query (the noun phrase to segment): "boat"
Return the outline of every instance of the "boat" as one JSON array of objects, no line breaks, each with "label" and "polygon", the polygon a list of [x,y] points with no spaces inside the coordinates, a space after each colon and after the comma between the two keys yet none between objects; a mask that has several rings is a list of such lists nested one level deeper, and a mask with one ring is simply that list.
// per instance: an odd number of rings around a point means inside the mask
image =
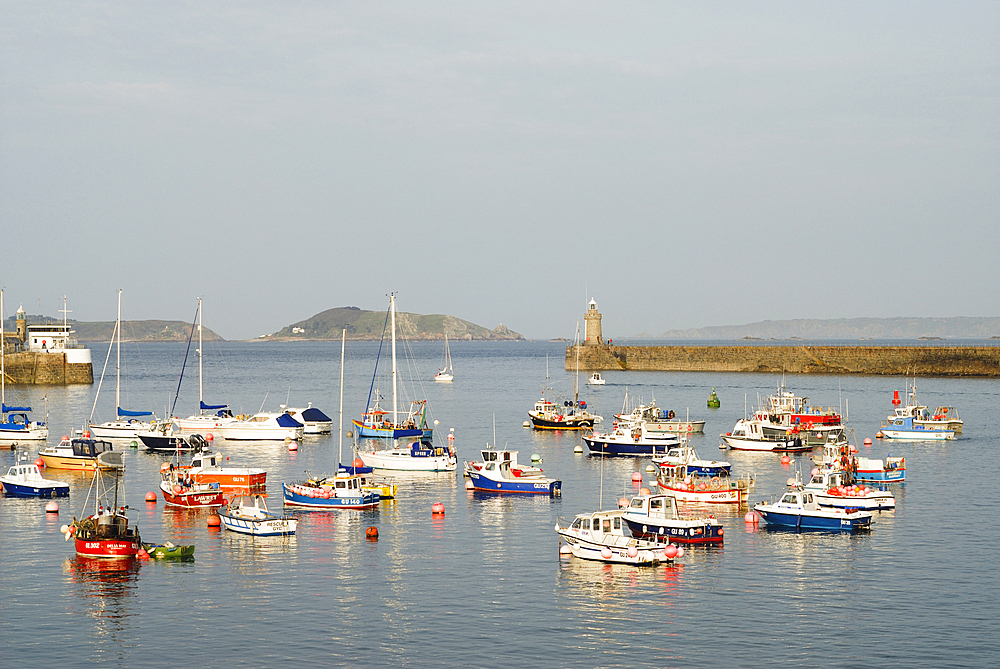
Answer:
[{"label": "boat", "polygon": [[[422,440],[429,440],[433,438],[433,428],[427,427],[426,414],[426,400],[413,401],[406,417],[401,420],[397,406],[397,371],[395,305],[394,293],[391,293],[387,316],[387,325],[391,318],[392,400],[393,405],[390,421],[388,412],[380,408],[378,390],[375,390],[375,404],[370,403],[377,375],[382,343],[380,343],[367,405],[368,409],[363,414],[361,420],[352,420],[359,437],[367,438],[395,439],[416,437]],[[384,325],[383,340],[385,332]]]},{"label": "boat", "polygon": [[546,477],[540,468],[519,466],[517,462],[517,451],[507,450],[494,451],[488,447],[482,451],[484,460],[478,468],[472,463],[467,463],[466,474],[470,479],[474,490],[482,492],[501,493],[544,494],[551,496],[561,496],[561,480]]},{"label": "boat", "polygon": [[445,332],[445,342],[444,365],[434,377],[435,382],[439,382],[448,383],[453,382],[454,378],[453,367],[447,334]]},{"label": "boat", "polygon": [[290,484],[282,483],[284,504],[288,506],[315,509],[362,509],[376,507],[381,498],[380,493],[362,490],[362,475],[339,472],[335,476],[316,481],[307,481]]},{"label": "boat", "polygon": [[872,520],[872,513],[864,510],[821,507],[811,492],[799,490],[789,490],[783,494],[777,503],[760,502],[752,507],[768,526],[777,528],[801,530],[845,531],[856,531],[870,528]]},{"label": "boat", "polygon": [[755,476],[748,474],[738,477],[732,477],[726,472],[714,475],[702,473],[685,464],[675,465],[664,463],[658,468],[657,479],[657,487],[663,493],[683,502],[694,502],[712,504],[734,504],[742,506],[748,503],[748,495],[755,485]]},{"label": "boat", "polygon": [[28,406],[7,406],[5,388],[7,375],[5,366],[6,336],[3,330],[3,290],[0,288],[0,441],[8,442],[33,441],[45,441],[48,437],[48,429],[45,423],[31,420],[28,416],[32,409]]},{"label": "boat", "polygon": [[[206,449],[199,453],[194,455],[189,465],[174,467],[191,476],[195,483],[202,484],[214,483],[224,489],[229,488],[253,492],[261,492],[265,489],[267,472],[263,468],[249,467],[231,467],[224,464],[228,459],[220,452],[211,452]],[[172,467],[167,462],[161,467]]]},{"label": "boat", "polygon": [[655,565],[666,562],[672,562],[679,554],[676,548],[670,546],[668,541],[652,540],[637,538],[626,532],[621,509],[578,514],[570,525],[561,518],[557,518],[555,529],[560,538],[560,546],[564,540],[574,557],[595,561],[639,565]]},{"label": "boat", "polygon": [[161,481],[159,486],[166,505],[175,507],[188,508],[202,508],[222,506],[225,502],[221,486],[215,482],[196,483],[190,473],[178,468],[170,468],[161,470]]},{"label": "boat", "polygon": [[898,390],[894,391],[892,403],[895,408],[893,414],[887,417],[887,421],[891,421],[896,418],[903,418],[910,417],[914,419],[914,424],[922,426],[926,428],[952,430],[957,435],[962,433],[964,422],[959,416],[956,408],[952,406],[937,406],[932,414],[926,405],[919,404],[915,396],[916,377],[914,377],[912,384],[908,384],[906,404],[902,406]]},{"label": "boat", "polygon": [[671,449],[680,445],[679,438],[675,435],[664,433],[653,433],[649,431],[644,423],[616,422],[611,433],[600,433],[595,430],[584,436],[583,440],[586,444],[591,454],[602,454],[612,456],[647,456],[664,455]]},{"label": "boat", "polygon": [[823,454],[812,458],[819,467],[827,468],[837,471],[850,471],[853,479],[864,482],[887,483],[905,482],[906,472],[906,463],[904,457],[895,457],[888,453],[885,459],[872,458],[861,456],[854,456],[849,453],[847,446],[836,447],[832,446],[824,448]]},{"label": "boat", "polygon": [[236,495],[218,512],[222,526],[231,531],[256,536],[285,536],[295,534],[297,526],[297,521],[294,517],[271,513],[267,506],[264,494],[257,493],[250,495]]},{"label": "boat", "polygon": [[702,518],[680,518],[676,500],[672,495],[662,494],[634,496],[620,512],[621,518],[631,535],[637,538],[659,541],[670,541],[676,543],[703,544],[719,544],[723,542],[724,531],[722,523],[712,515]]},{"label": "boat", "polygon": [[[237,420],[227,404],[210,405],[205,403],[203,397],[203,343],[202,339],[203,307],[202,299],[198,297],[198,304],[196,316],[198,337],[198,346],[197,351],[199,371],[199,413],[185,418],[174,417],[173,422],[177,429],[205,433]],[[183,375],[183,364],[178,385],[178,394]],[[177,396],[175,396],[174,405],[176,405]],[[185,353],[185,362],[188,357]],[[173,415],[173,406],[170,413]],[[188,344],[190,347],[190,336]]]},{"label": "boat", "polygon": [[90,470],[94,470],[99,467],[98,456],[104,452],[113,451],[113,445],[110,441],[87,438],[71,438],[64,436],[58,445],[44,448],[39,451],[39,456],[43,461],[47,469]]},{"label": "boat", "polygon": [[283,405],[280,408],[298,422],[303,425],[303,434],[330,434],[332,430],[332,419],[319,409],[312,406],[311,401],[306,408],[290,408]]},{"label": "boat", "polygon": [[120,452],[108,450],[100,452],[97,456],[98,463],[94,470],[91,487],[83,507],[87,509],[93,496],[93,513],[79,520],[74,516],[72,524],[61,527],[67,540],[74,538],[76,555],[87,557],[133,559],[141,547],[141,538],[137,526],[129,522],[123,478],[125,469],[123,457]]},{"label": "boat", "polygon": [[812,475],[809,482],[800,488],[805,491],[813,493],[814,499],[820,506],[827,507],[873,510],[895,509],[895,497],[884,488],[871,488],[866,485],[853,481],[853,477],[847,472],[826,469]]},{"label": "boat", "polygon": [[663,456],[653,458],[652,464],[657,467],[664,465],[687,465],[689,471],[701,474],[707,474],[711,476],[726,474],[730,473],[732,465],[727,461],[702,460],[691,446],[682,443],[677,446],[669,449]]},{"label": "boat", "polygon": [[7,474],[0,476],[0,488],[5,496],[24,497],[39,497],[43,498],[64,497],[69,495],[69,487],[67,483],[43,478],[36,464],[28,460],[27,455],[22,453],[17,462],[9,468]]},{"label": "boat", "polygon": [[881,426],[880,431],[884,438],[891,439],[914,441],[939,441],[955,439],[955,431],[932,427],[916,423],[914,417],[895,417]]},{"label": "boat", "polygon": [[588,411],[587,402],[579,399],[578,385],[579,367],[579,324],[576,335],[576,346],[577,354],[576,375],[574,379],[574,395],[572,400],[565,399],[560,402],[554,402],[546,398],[544,390],[541,398],[528,413],[532,428],[540,430],[577,430],[592,429],[597,424],[603,421],[602,417]]},{"label": "boat", "polygon": [[199,434],[191,434],[186,436],[169,434],[170,435],[143,432],[139,434],[139,439],[147,450],[153,452],[167,454],[198,452],[210,450],[211,446],[205,437]]},{"label": "boat", "polygon": [[176,545],[169,541],[162,544],[149,543],[143,542],[142,547],[151,558],[158,559],[169,559],[190,560],[194,558],[195,545]]},{"label": "boat", "polygon": [[588,379],[587,383],[590,385],[605,385],[606,383],[605,379],[601,376],[600,372],[593,372]]},{"label": "boat", "polygon": [[457,458],[454,447],[450,444],[444,447],[435,446],[432,442],[418,439],[406,440],[399,439],[388,447],[383,448],[376,442],[372,441],[363,448],[359,447],[356,453],[366,466],[375,469],[410,471],[455,471],[457,467]]},{"label": "boat", "polygon": [[707,408],[719,408],[721,405],[721,403],[716,392],[716,388],[713,388],[709,397],[707,401]]},{"label": "boat", "polygon": [[[797,428],[786,428],[770,422],[769,418],[764,414],[758,413],[752,418],[743,418],[738,420],[732,431],[720,436],[723,446],[734,450],[780,452],[802,452],[810,450],[814,447],[793,430]],[[844,429],[838,427],[841,435]]]},{"label": "boat", "polygon": [[[116,420],[95,424],[93,420],[104,376],[103,370],[88,425],[88,429],[94,437],[103,438],[135,439],[140,432],[150,431],[151,422],[138,419],[149,416],[153,416],[153,412],[145,411],[133,411],[122,409],[120,397],[121,367],[121,301],[122,289],[118,294],[118,309],[116,322],[110,343],[116,349]],[[108,358],[112,349],[109,347]],[[105,369],[107,365],[106,358]]]},{"label": "boat", "polygon": [[304,431],[304,426],[287,413],[281,412],[260,412],[243,419],[224,423],[215,429],[216,433],[229,441],[283,441],[288,440],[295,441],[302,438]]},{"label": "boat", "polygon": [[767,415],[768,421],[776,426],[776,431],[791,429],[793,433],[800,436],[808,445],[821,445],[827,442],[829,432],[838,429],[843,432],[844,421],[838,410],[832,407],[813,406],[809,402],[809,398],[796,395],[785,388],[783,378],[775,394],[770,395],[764,400],[762,413]]},{"label": "boat", "polygon": [[623,421],[632,423],[639,422],[645,423],[647,431],[651,433],[664,433],[699,434],[704,432],[705,420],[690,420],[689,409],[684,420],[679,419],[673,410],[663,410],[656,406],[655,399],[651,400],[650,405],[640,404],[628,410],[628,393],[626,392],[622,413],[614,415],[619,422]]}]

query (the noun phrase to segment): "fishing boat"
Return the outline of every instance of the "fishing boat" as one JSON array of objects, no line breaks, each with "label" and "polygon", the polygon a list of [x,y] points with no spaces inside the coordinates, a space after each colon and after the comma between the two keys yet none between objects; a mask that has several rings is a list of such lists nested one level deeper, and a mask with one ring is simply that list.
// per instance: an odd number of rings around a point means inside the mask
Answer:
[{"label": "fishing boat", "polygon": [[913,418],[915,424],[928,428],[935,429],[952,430],[957,435],[962,433],[964,422],[959,416],[956,408],[952,406],[937,406],[933,413],[929,411],[927,406],[919,403],[915,395],[916,377],[914,377],[911,385],[909,381],[906,396],[906,404],[902,405],[898,390],[894,391],[892,403],[895,408],[893,414],[887,417],[887,421],[891,421],[897,418]]},{"label": "fishing boat", "polygon": [[586,444],[591,454],[602,454],[610,456],[649,456],[664,455],[671,449],[677,447],[680,443],[679,438],[674,434],[650,432],[644,423],[638,423],[616,422],[611,433],[600,433],[595,430],[584,436],[583,440]]},{"label": "fishing boat", "polygon": [[11,466],[5,475],[0,476],[0,486],[5,496],[24,497],[39,497],[43,498],[64,497],[69,495],[69,485],[63,482],[47,479],[42,476],[36,464],[28,460],[27,455],[22,453],[15,465]]},{"label": "fishing boat", "polygon": [[376,507],[381,498],[379,493],[362,490],[361,475],[339,472],[335,476],[326,478],[320,481],[308,481],[290,484],[283,482],[283,497],[285,506],[319,509],[362,509]]},{"label": "fishing boat", "polygon": [[832,446],[824,448],[823,455],[814,456],[812,461],[820,467],[839,471],[850,471],[854,480],[865,482],[886,483],[892,483],[905,482],[906,472],[906,463],[904,457],[895,457],[888,453],[885,460],[881,459],[850,455],[846,446],[839,447]]},{"label": "fishing boat", "polygon": [[158,559],[166,559],[189,560],[194,559],[195,545],[176,545],[169,541],[161,544],[143,542],[142,547],[151,558]]},{"label": "fishing boat", "polygon": [[225,502],[221,486],[216,482],[196,483],[190,473],[178,468],[172,468],[161,471],[161,481],[159,486],[165,502],[169,506],[185,508],[202,508],[222,506]]},{"label": "fishing boat", "polygon": [[[406,416],[401,421],[397,405],[397,372],[395,302],[393,293],[390,298],[386,324],[391,320],[392,404],[391,421],[389,412],[381,409],[377,389],[375,393],[375,404],[371,402],[377,376],[379,359],[381,354],[382,342],[379,347],[366,410],[363,414],[361,420],[353,420],[358,436],[364,438],[395,439],[416,437],[422,440],[430,440],[433,436],[433,428],[427,427],[426,412],[426,400],[413,401]],[[384,342],[385,326],[382,338]]]},{"label": "fishing boat", "polygon": [[820,506],[827,507],[872,510],[895,509],[895,497],[884,488],[873,488],[859,482],[848,482],[847,473],[838,471],[821,471],[811,476],[810,482],[801,487],[802,490],[813,493],[814,499]]},{"label": "fishing boat", "polygon": [[599,372],[594,371],[589,377],[587,383],[590,385],[605,385],[606,381]]},{"label": "fishing boat", "polygon": [[932,427],[916,423],[914,417],[895,417],[881,426],[880,431],[884,438],[911,441],[942,441],[955,439],[955,431]]},{"label": "fishing boat", "polygon": [[5,388],[7,376],[5,366],[6,337],[3,331],[3,290],[0,288],[0,441],[6,442],[37,441],[45,441],[48,437],[48,429],[45,423],[31,420],[27,416],[32,410],[30,406],[6,406],[6,395]]},{"label": "fishing boat", "polygon": [[445,341],[444,364],[434,378],[435,382],[439,382],[448,383],[453,382],[454,378],[453,367],[447,334],[445,332]]},{"label": "fishing boat", "polygon": [[870,528],[872,517],[871,511],[823,507],[816,501],[813,493],[801,490],[790,490],[785,492],[777,503],[758,503],[753,507],[768,526],[785,529],[835,531],[856,531]]},{"label": "fishing boat", "polygon": [[689,471],[701,474],[707,474],[711,476],[716,476],[730,473],[732,465],[727,461],[702,460],[692,447],[683,443],[668,450],[663,456],[653,458],[652,462],[654,466],[659,467],[663,465],[686,465]]},{"label": "fishing boat", "polygon": [[676,500],[673,496],[666,494],[633,496],[627,506],[620,510],[620,516],[631,535],[637,538],[656,541],[696,544],[722,544],[724,532],[722,523],[712,515],[702,518],[683,518],[679,515]]},{"label": "fishing boat", "polygon": [[[120,396],[121,378],[121,303],[122,289],[118,294],[118,309],[116,322],[110,343],[116,349],[116,389],[115,393],[116,411],[116,420],[93,424],[93,419],[104,378],[104,371],[102,373],[88,425],[89,430],[94,437],[102,438],[135,439],[140,432],[150,431],[151,425],[150,421],[138,420],[144,417],[153,416],[153,412],[145,411],[134,411],[122,409]],[[108,358],[112,349],[109,347]],[[105,369],[107,365],[106,358]]]},{"label": "fishing boat", "polygon": [[735,450],[777,452],[804,452],[814,448],[808,442],[794,432],[795,428],[781,428],[772,432],[764,427],[777,428],[778,426],[762,415],[758,414],[752,419],[745,418],[738,420],[732,431],[720,436],[723,446]]},{"label": "fishing boat", "polygon": [[98,456],[104,452],[113,451],[113,444],[106,440],[98,440],[85,437],[72,439],[64,435],[59,444],[41,449],[39,455],[47,469],[93,470],[99,467]]},{"label": "fishing boat", "polygon": [[156,453],[169,454],[199,452],[211,450],[211,445],[206,438],[199,434],[192,434],[185,436],[178,434],[160,434],[149,432],[143,432],[138,435],[139,439],[147,450]]},{"label": "fishing boat", "polygon": [[222,526],[231,531],[256,536],[282,536],[295,534],[297,526],[297,521],[294,517],[271,513],[266,505],[265,495],[257,493],[250,495],[236,495],[218,512]]},{"label": "fishing boat", "polygon": [[571,523],[566,523],[562,518],[558,518],[554,528],[560,539],[560,544],[565,541],[574,557],[595,561],[636,565],[653,565],[671,562],[680,555],[676,547],[670,545],[668,541],[638,538],[627,533],[621,510],[615,510],[578,514]]},{"label": "fishing boat", "polygon": [[[94,471],[91,487],[83,508],[92,508],[92,513],[79,520],[74,516],[72,524],[61,527],[67,541],[72,536],[75,542],[76,555],[87,557],[133,559],[141,547],[141,539],[138,527],[130,523],[127,515],[128,509],[125,499],[124,472],[124,461],[121,452],[108,450],[100,452],[97,456],[98,463]],[[94,504],[90,507],[91,498]]]},{"label": "fishing boat", "polygon": [[[193,329],[197,329],[198,335],[198,346],[197,350],[199,374],[199,413],[185,418],[174,417],[173,422],[177,429],[188,431],[197,431],[203,434],[236,420],[227,404],[210,405],[205,403],[203,397],[203,337],[202,333],[203,315],[203,300],[199,297],[196,315],[196,327],[193,323]],[[184,366],[182,365],[181,372],[178,382],[178,395],[183,376]],[[174,405],[171,409],[171,416],[176,404],[177,397],[175,394]],[[189,348],[191,340],[189,336],[188,344]],[[187,358],[185,353],[185,363]]]},{"label": "fishing boat", "polygon": [[525,465],[517,462],[517,451],[495,450],[487,444],[487,447],[481,451],[482,461],[466,461],[465,466],[465,476],[468,476],[470,471],[480,471],[490,462],[510,461],[513,469],[521,470],[522,474],[539,475],[542,473],[542,469],[533,465]]},{"label": "fishing boat", "polygon": [[[233,467],[226,464],[227,458],[220,452],[209,452],[204,451],[193,456],[189,465],[174,468],[185,474],[189,474],[195,483],[202,484],[214,483],[225,489],[229,488],[254,492],[263,491],[266,485],[267,470],[255,467]],[[167,462],[160,469],[172,467]]]},{"label": "fishing boat", "polygon": [[683,502],[694,502],[712,504],[734,504],[741,506],[747,504],[749,492],[755,487],[755,477],[749,473],[739,477],[732,477],[726,472],[713,475],[700,472],[685,464],[673,465],[665,462],[659,466],[657,476],[657,487],[663,493]]},{"label": "fishing boat", "polygon": [[699,434],[704,432],[705,420],[691,420],[689,409],[685,419],[679,419],[674,411],[661,409],[657,406],[654,398],[649,405],[641,404],[629,408],[628,392],[626,392],[622,413],[614,415],[617,421],[631,423],[641,422],[645,424],[647,431],[654,434],[659,433]]},{"label": "fishing boat", "polygon": [[501,493],[544,494],[551,496],[561,496],[561,480],[545,477],[541,469],[536,467],[525,468],[517,465],[517,451],[506,450],[496,451],[488,448],[482,451],[484,460],[478,468],[471,463],[467,463],[466,474],[470,479],[474,490],[482,492]]},{"label": "fishing boat", "polygon": [[576,335],[576,348],[577,352],[576,371],[574,378],[574,391],[572,400],[566,399],[554,402],[547,398],[544,390],[540,400],[536,402],[533,409],[528,411],[528,415],[532,428],[540,430],[578,430],[593,429],[596,424],[603,422],[603,418],[588,411],[587,402],[579,399],[578,379],[579,375],[579,323]]},{"label": "fishing boat", "polygon": [[295,441],[301,439],[304,433],[304,426],[287,413],[281,412],[259,412],[244,419],[227,422],[216,428],[215,432],[228,441]]},{"label": "fishing boat", "polygon": [[332,430],[332,419],[319,409],[312,406],[311,401],[306,408],[289,408],[283,405],[280,408],[298,422],[303,425],[303,435],[318,434],[330,434]]}]

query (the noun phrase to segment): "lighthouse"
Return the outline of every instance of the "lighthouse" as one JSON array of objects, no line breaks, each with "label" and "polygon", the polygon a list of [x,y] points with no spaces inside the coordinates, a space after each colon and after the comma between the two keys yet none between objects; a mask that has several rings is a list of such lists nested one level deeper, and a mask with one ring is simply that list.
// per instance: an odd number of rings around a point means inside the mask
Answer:
[{"label": "lighthouse", "polygon": [[595,300],[591,298],[585,316],[585,340],[584,344],[588,346],[594,346],[603,344],[601,323],[602,315],[598,310],[598,306]]}]

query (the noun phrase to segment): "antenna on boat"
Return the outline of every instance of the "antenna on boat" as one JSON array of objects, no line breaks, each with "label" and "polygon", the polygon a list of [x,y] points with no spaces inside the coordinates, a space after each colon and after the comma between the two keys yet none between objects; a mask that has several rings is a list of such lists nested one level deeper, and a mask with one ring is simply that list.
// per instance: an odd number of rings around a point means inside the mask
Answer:
[{"label": "antenna on boat", "polygon": [[269,391],[265,392],[265,397],[263,401],[262,399],[262,403],[260,409],[257,411],[262,413],[264,405],[266,402],[267,397],[269,393]]},{"label": "antenna on boat", "polygon": [[496,431],[495,412],[493,415],[493,440],[494,438],[493,444],[495,448],[496,445]]}]

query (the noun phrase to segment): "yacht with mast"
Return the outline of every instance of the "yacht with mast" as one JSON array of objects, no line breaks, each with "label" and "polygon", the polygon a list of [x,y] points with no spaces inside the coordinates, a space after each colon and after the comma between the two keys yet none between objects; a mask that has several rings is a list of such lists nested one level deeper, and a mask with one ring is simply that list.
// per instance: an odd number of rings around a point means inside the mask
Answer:
[{"label": "yacht with mast", "polygon": [[227,404],[209,405],[204,402],[203,395],[203,299],[198,297],[197,321],[198,343],[197,349],[199,373],[199,413],[185,418],[173,418],[173,423],[178,429],[188,431],[209,431],[237,420]]}]

